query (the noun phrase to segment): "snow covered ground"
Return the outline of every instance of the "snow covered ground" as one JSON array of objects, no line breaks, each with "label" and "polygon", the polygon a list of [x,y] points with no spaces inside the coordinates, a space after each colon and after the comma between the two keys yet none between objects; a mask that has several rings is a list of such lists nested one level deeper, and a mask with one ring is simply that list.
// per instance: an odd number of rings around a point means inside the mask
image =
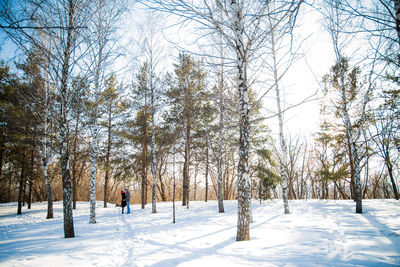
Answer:
[{"label": "snow covered ground", "polygon": [[82,202],[74,212],[75,238],[63,239],[62,202],[55,203],[55,219],[46,220],[46,203],[34,203],[31,210],[23,209],[23,215],[16,216],[17,207],[15,203],[0,205],[0,266],[189,266],[218,267],[229,266],[400,266],[400,201],[390,200],[363,200],[364,214],[355,214],[355,203],[351,201],[290,201],[291,215],[284,215],[282,201],[276,200],[262,203],[253,202],[253,214],[254,222],[251,226],[251,241],[236,242],[237,201],[225,201],[225,214],[218,214],[217,201],[201,202],[191,202],[189,210],[181,206],[181,202],[177,202],[176,224],[172,224],[172,203],[157,203],[157,214],[151,214],[151,204],[142,211],[138,205],[132,205],[132,214],[120,214],[120,209],[110,204],[108,208],[104,209],[101,202],[97,202],[97,224],[89,224],[89,204]]}]

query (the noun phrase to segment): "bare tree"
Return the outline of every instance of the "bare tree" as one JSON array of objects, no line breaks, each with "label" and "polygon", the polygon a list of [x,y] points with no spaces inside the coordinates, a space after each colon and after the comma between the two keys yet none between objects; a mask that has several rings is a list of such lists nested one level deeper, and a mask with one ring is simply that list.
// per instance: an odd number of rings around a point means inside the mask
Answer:
[{"label": "bare tree", "polygon": [[158,81],[159,81],[156,75],[156,69],[163,56],[163,52],[160,47],[161,33],[160,26],[156,22],[155,14],[150,14],[147,19],[146,24],[142,26],[141,32],[143,37],[142,51],[147,63],[147,83],[150,90],[150,109],[151,131],[151,141],[150,145],[151,151],[151,169],[153,185],[152,186],[152,213],[156,213],[157,177],[157,167],[156,144],[155,128],[156,126],[155,119],[156,121],[157,103],[158,93],[156,92]]},{"label": "bare tree", "polygon": [[93,103],[91,113],[91,128],[92,136],[90,144],[90,164],[91,168],[90,175],[90,223],[96,223],[96,215],[95,211],[96,197],[96,160],[98,157],[99,128],[98,124],[99,110],[99,100],[101,92],[104,90],[105,80],[105,71],[115,57],[115,45],[116,41],[112,38],[116,28],[116,24],[124,9],[125,4],[123,0],[116,1],[104,0],[92,1],[93,17],[92,22],[89,27],[88,46],[90,49],[90,62],[93,64],[88,66],[93,78]]},{"label": "bare tree", "polygon": [[[72,212],[71,186],[69,164],[69,148],[68,109],[70,96],[69,85],[72,74],[82,53],[78,48],[81,42],[82,32],[86,27],[90,14],[87,1],[66,0],[52,1],[45,1],[27,0],[21,2],[18,6],[10,5],[8,0],[4,6],[7,9],[2,9],[2,24],[7,24],[1,28],[12,38],[12,40],[25,50],[32,44],[36,45],[43,53],[49,57],[50,66],[43,71],[48,71],[52,81],[58,91],[58,103],[59,113],[57,118],[59,134],[59,150],[61,167],[63,191],[63,199],[64,233],[65,238],[74,237],[74,232]],[[43,43],[37,30],[42,30],[42,34],[48,38],[48,42]]]},{"label": "bare tree", "polygon": [[393,142],[394,140],[393,136],[395,133],[396,126],[395,123],[396,122],[393,118],[393,113],[389,112],[385,115],[381,114],[376,120],[374,126],[376,134],[372,134],[370,130],[369,133],[378,150],[378,155],[382,158],[387,169],[390,180],[392,184],[392,187],[395,199],[399,200],[399,194],[394,175],[394,169],[392,157],[392,153],[394,146]]},{"label": "bare tree", "polygon": [[[336,63],[331,70],[331,74],[327,76],[325,80],[329,83],[329,87],[333,88],[336,92],[336,97],[332,103],[341,118],[348,144],[348,153],[352,168],[352,175],[354,175],[355,193],[356,209],[356,213],[362,213],[361,175],[361,161],[363,145],[361,138],[363,129],[367,121],[368,104],[371,99],[371,95],[374,88],[371,77],[366,84],[360,80],[361,71],[359,67],[350,68],[349,59],[344,56],[345,49],[350,39],[346,32],[350,25],[351,18],[344,13],[340,1],[335,0],[327,1],[327,6],[326,27],[331,37],[336,59]],[[374,65],[372,65],[370,76],[373,71]],[[350,38],[356,37],[351,34]]]}]

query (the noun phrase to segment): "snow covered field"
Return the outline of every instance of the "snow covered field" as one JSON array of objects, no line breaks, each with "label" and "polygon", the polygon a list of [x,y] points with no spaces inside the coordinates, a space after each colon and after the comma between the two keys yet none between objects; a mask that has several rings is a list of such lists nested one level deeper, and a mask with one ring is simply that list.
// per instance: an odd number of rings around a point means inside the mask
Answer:
[{"label": "snow covered field", "polygon": [[181,202],[177,202],[176,224],[172,224],[172,203],[157,203],[157,214],[151,214],[151,204],[142,211],[138,205],[132,205],[132,214],[120,214],[120,209],[110,204],[108,209],[102,208],[102,202],[97,203],[97,224],[89,224],[89,204],[82,202],[74,212],[75,238],[63,239],[62,202],[55,203],[55,219],[46,220],[46,203],[34,203],[31,210],[23,209],[23,215],[16,216],[17,207],[16,203],[0,205],[0,266],[192,266],[318,266],[400,266],[400,202],[393,200],[363,200],[364,214],[355,214],[355,203],[351,201],[290,201],[291,215],[284,215],[282,200],[275,200],[262,203],[253,202],[253,214],[254,222],[251,226],[251,241],[235,242],[237,211],[237,201],[225,201],[225,214],[218,214],[217,201],[201,202],[191,202],[189,210],[181,206]]}]

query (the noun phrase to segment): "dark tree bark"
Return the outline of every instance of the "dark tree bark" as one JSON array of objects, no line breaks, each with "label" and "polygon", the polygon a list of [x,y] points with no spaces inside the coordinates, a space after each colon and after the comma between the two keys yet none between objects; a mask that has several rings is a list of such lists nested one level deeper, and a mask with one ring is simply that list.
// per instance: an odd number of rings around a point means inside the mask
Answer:
[{"label": "dark tree bark", "polygon": [[26,160],[22,159],[21,166],[20,176],[19,183],[18,200],[18,207],[17,214],[20,215],[22,214],[22,210],[23,192],[23,188],[25,177],[25,161]]}]

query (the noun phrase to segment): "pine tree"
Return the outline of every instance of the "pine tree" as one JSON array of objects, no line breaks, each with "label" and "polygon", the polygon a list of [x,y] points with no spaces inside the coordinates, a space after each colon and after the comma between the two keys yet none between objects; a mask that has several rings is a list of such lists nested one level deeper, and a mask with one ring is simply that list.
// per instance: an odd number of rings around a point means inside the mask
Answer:
[{"label": "pine tree", "polygon": [[360,80],[361,71],[359,67],[350,68],[348,59],[340,56],[335,65],[331,68],[331,72],[323,78],[326,85],[326,89],[331,93],[333,98],[332,102],[334,114],[341,119],[343,128],[347,141],[349,159],[352,166],[352,174],[354,175],[355,189],[356,213],[362,213],[361,177],[361,161],[363,145],[360,141],[362,130],[365,126],[367,121],[368,104],[371,98],[371,92],[373,88],[370,86],[365,88]]},{"label": "pine tree", "polygon": [[107,207],[107,203],[109,194],[109,190],[108,186],[110,181],[111,181],[113,168],[115,168],[116,160],[113,152],[116,147],[120,146],[121,141],[116,140],[118,136],[117,134],[120,129],[123,122],[124,111],[127,109],[127,105],[125,101],[123,101],[122,96],[120,90],[117,86],[115,77],[112,73],[105,82],[106,87],[104,91],[101,95],[101,102],[102,104],[100,108],[104,118],[100,121],[100,125],[105,128],[107,134],[107,138],[105,141],[105,154],[103,157],[104,170],[105,174],[104,183],[104,207]]},{"label": "pine tree", "polygon": [[191,163],[191,150],[193,146],[193,136],[199,122],[202,97],[205,87],[205,80],[206,74],[203,70],[200,62],[193,59],[188,55],[180,53],[179,58],[179,62],[174,65],[175,69],[174,74],[170,81],[170,87],[167,93],[167,97],[170,99],[171,108],[169,112],[166,116],[166,121],[174,124],[176,128],[176,132],[180,134],[183,138],[184,147],[183,186],[183,192],[182,205],[188,207],[189,203],[190,179],[189,171]]}]

